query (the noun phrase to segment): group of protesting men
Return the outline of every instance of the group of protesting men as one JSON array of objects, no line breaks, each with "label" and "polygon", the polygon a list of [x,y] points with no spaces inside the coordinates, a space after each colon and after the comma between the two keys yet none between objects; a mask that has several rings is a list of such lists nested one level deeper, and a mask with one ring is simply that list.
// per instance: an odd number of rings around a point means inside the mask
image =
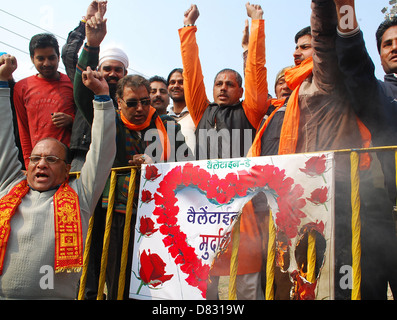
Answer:
[{"label": "group of protesting men", "polygon": [[[286,67],[276,77],[275,98],[269,97],[266,68],[264,14],[261,5],[246,4],[247,15],[251,20],[251,30],[245,29],[244,76],[231,69],[221,70],[215,77],[212,104],[206,95],[196,36],[199,12],[194,4],[184,14],[184,26],[179,31],[183,69],[174,68],[166,80],[160,77],[147,79],[139,75],[128,75],[129,59],[120,48],[99,49],[107,33],[105,15],[108,1],[94,1],[89,5],[86,16],[70,34],[61,54],[55,37],[49,34],[39,34],[30,40],[30,55],[38,73],[14,84],[11,77],[17,66],[16,58],[8,54],[0,55],[0,117],[4,120],[0,130],[0,297],[8,299],[75,299],[77,291],[89,218],[95,216],[85,297],[96,298],[105,214],[109,195],[109,173],[112,168],[161,162],[263,156],[379,146],[397,146],[395,115],[397,111],[397,18],[383,22],[377,32],[378,47],[386,77],[383,82],[375,78],[373,64],[367,52],[354,10],[354,0],[312,0],[311,26],[298,32],[295,37],[294,66]],[[360,156],[362,231],[362,299],[386,299],[388,285],[395,293],[397,282],[397,244],[392,212],[396,194],[394,154],[382,152],[371,156],[365,153]],[[238,299],[263,299],[263,227],[254,212],[262,210],[255,203],[252,210],[242,211],[237,294]],[[351,214],[349,177],[350,167],[349,157],[341,154],[336,156],[335,195],[335,299],[349,299],[349,291],[340,286],[340,267],[351,264],[349,220]],[[118,176],[107,271],[107,299],[115,299],[117,295],[129,173]],[[217,299],[218,277],[229,273],[230,249],[216,261],[209,277],[207,299]],[[287,274],[279,273],[275,278],[277,299],[289,299],[292,284]],[[43,290],[41,283],[43,265],[54,269],[54,287],[50,290]],[[353,24],[344,23],[343,9],[347,5],[352,11]],[[68,179],[70,171],[81,171],[79,180]],[[67,75],[58,72],[58,64],[62,56]],[[131,236],[127,269],[131,267],[133,247]],[[128,298],[128,271],[124,297]],[[170,96],[174,106],[167,111]]]}]

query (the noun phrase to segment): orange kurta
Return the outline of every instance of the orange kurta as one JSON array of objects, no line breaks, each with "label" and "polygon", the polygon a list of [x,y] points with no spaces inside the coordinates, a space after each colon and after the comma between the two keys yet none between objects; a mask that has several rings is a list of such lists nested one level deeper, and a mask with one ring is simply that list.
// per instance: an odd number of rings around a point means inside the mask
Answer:
[{"label": "orange kurta", "polygon": [[[266,113],[268,107],[267,103],[268,93],[266,62],[265,49],[265,41],[264,20],[253,20],[251,30],[248,55],[246,64],[245,77],[245,98],[242,104],[247,117],[254,128],[258,128],[263,117]],[[185,98],[188,109],[196,126],[198,125],[209,103],[206,92],[199,55],[199,50],[196,40],[197,26],[190,26],[179,29],[179,33],[181,44],[181,52],[183,65],[184,87]]]},{"label": "orange kurta", "polygon": [[[250,200],[243,209],[240,226],[240,241],[238,253],[238,268],[237,275],[253,273],[261,271],[262,261],[262,249],[261,238],[258,226],[256,220],[254,208],[252,203]],[[230,263],[232,251],[232,238],[225,252],[219,256],[210,272],[210,275],[217,276],[226,276],[230,274]]]},{"label": "orange kurta", "polygon": [[[267,110],[267,106],[266,102],[268,97],[267,74],[266,68],[264,20],[253,20],[251,29],[248,54],[245,73],[245,99],[242,104],[245,113],[249,121],[254,128],[258,128]],[[193,120],[197,127],[205,111],[209,104],[204,83],[204,79],[199,58],[199,50],[196,41],[197,26],[189,26],[179,30],[181,45],[181,51],[183,64],[184,86],[186,103]],[[243,274],[259,272],[262,264],[261,253],[262,248],[261,240],[252,205],[249,203],[244,209],[241,222],[240,233],[239,259],[238,274]],[[219,258],[211,273],[213,275],[228,275],[230,270],[230,262],[231,248]]]}]

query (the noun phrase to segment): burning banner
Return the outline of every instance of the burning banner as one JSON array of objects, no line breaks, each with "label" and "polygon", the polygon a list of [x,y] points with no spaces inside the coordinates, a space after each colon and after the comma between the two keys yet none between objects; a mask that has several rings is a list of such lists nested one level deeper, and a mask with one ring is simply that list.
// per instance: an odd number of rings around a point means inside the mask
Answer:
[{"label": "burning banner", "polygon": [[[275,231],[276,268],[288,274],[293,284],[291,299],[333,299],[333,276],[334,157],[333,153],[280,156],[158,164],[143,166],[134,245],[134,250],[130,290],[130,297],[137,299],[200,300],[206,297],[208,275],[213,262],[218,253],[226,247],[233,227],[240,216],[244,205],[262,192],[266,195],[268,208],[274,222]],[[305,248],[306,253],[312,250],[316,264],[313,268],[311,258],[303,259],[296,252],[303,242],[307,244]]]}]

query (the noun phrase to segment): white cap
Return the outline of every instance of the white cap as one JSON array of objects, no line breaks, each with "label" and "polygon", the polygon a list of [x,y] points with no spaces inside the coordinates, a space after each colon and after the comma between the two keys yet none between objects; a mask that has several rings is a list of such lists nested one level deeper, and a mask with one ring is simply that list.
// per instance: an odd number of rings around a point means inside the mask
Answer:
[{"label": "white cap", "polygon": [[99,58],[99,68],[105,61],[114,60],[121,62],[124,66],[126,70],[128,69],[129,65],[129,61],[128,57],[124,51],[118,48],[109,48],[100,53]]}]

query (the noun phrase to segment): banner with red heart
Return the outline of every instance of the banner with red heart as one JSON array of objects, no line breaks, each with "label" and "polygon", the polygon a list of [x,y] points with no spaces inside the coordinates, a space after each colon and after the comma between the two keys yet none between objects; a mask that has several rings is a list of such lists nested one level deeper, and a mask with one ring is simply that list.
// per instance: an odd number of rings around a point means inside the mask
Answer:
[{"label": "banner with red heart", "polygon": [[197,300],[205,299],[208,275],[214,258],[227,244],[233,227],[240,215],[245,204],[261,191],[266,195],[268,205],[271,210],[278,236],[282,235],[287,241],[288,252],[290,256],[289,267],[284,272],[296,273],[300,268],[295,258],[295,249],[305,234],[314,229],[325,241],[324,260],[314,283],[310,283],[301,275],[299,281],[312,290],[313,296],[317,299],[329,298],[333,296],[333,288],[328,284],[333,283],[333,228],[334,200],[334,153],[320,153],[265,157],[173,163],[167,163],[142,166],[142,172],[137,221],[135,228],[135,239],[130,291],[130,297],[137,299]]}]

